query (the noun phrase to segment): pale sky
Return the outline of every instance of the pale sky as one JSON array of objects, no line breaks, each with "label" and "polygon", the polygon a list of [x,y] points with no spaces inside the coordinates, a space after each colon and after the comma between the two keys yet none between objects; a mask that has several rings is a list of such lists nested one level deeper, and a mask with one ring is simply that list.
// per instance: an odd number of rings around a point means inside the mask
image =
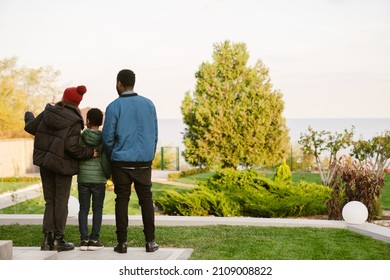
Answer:
[{"label": "pale sky", "polygon": [[[274,88],[282,91],[285,104],[284,116],[288,118],[390,117],[390,1],[384,0],[275,0],[228,0],[224,1],[188,0],[141,1],[121,0],[102,1],[96,0],[50,0],[0,0],[0,59],[18,56],[19,66],[36,67],[49,65],[61,72],[59,84],[62,88],[84,84],[88,90],[80,107],[98,107],[104,109],[117,95],[115,88],[116,73],[124,68],[132,69],[137,75],[135,90],[155,103],[159,118],[181,118],[180,106],[186,92],[195,90],[195,73],[203,61],[211,61],[213,44],[227,40],[246,43],[252,67],[259,58],[269,69]],[[62,95],[62,90],[58,95],[59,100]]]}]

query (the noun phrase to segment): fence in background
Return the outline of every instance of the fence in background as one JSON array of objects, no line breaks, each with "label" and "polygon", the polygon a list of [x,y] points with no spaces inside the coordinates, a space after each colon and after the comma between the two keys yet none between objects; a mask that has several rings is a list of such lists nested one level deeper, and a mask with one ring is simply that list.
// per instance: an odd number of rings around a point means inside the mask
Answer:
[{"label": "fence in background", "polygon": [[24,174],[40,172],[39,171],[38,167],[34,166],[32,161],[33,147],[33,139],[21,139],[6,139],[0,140],[0,177],[19,176]]}]

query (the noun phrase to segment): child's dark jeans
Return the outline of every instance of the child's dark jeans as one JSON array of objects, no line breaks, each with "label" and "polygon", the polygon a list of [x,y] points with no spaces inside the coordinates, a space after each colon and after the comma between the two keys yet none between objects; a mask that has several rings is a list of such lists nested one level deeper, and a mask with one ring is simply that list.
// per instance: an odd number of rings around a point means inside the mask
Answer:
[{"label": "child's dark jeans", "polygon": [[[100,232],[102,221],[103,205],[105,197],[105,184],[93,183],[78,183],[78,189],[80,208],[78,217],[79,221],[79,226],[80,236],[81,240],[99,240]],[[88,216],[90,208],[91,202],[92,197],[92,210],[93,214],[92,223],[92,230],[90,236],[88,233]]]}]

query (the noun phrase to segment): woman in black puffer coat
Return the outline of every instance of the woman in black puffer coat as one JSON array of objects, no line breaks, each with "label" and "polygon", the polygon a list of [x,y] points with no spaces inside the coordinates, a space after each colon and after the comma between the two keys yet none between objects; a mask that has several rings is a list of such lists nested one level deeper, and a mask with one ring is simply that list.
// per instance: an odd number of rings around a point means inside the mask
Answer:
[{"label": "woman in black puffer coat", "polygon": [[64,235],[68,211],[68,203],[73,175],[77,174],[78,170],[78,160],[83,159],[88,159],[98,155],[91,148],[79,146],[79,141],[80,133],[84,126],[82,117],[78,106],[86,90],[85,86],[79,86],[77,87],[67,88],[64,92],[62,100],[54,105],[47,104],[44,110],[35,118],[32,112],[25,112],[25,131],[35,136],[34,142],[33,163],[39,166],[45,202],[45,210],[43,220],[43,230],[44,236],[40,250],[54,250],[61,251],[74,249],[74,245],[68,242],[64,239]]}]

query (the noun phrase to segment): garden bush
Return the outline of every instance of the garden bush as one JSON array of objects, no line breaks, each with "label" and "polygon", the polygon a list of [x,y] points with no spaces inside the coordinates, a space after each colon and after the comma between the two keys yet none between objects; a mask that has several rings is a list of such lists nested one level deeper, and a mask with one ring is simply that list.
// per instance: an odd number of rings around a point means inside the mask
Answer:
[{"label": "garden bush", "polygon": [[290,169],[285,160],[284,159],[282,163],[276,170],[276,174],[275,172],[274,180],[277,181],[285,182],[287,183],[292,182],[292,175]]},{"label": "garden bush", "polygon": [[368,208],[368,221],[370,221],[381,216],[380,194],[384,186],[384,177],[382,172],[378,174],[372,171],[368,163],[348,160],[342,157],[338,162],[335,163],[335,174],[329,185],[332,188],[331,197],[327,202],[329,209],[329,218],[337,220],[342,220],[342,210],[345,204],[351,201],[360,201]]},{"label": "garden bush", "polygon": [[168,191],[165,196],[156,200],[157,206],[162,209],[164,213],[171,215],[190,216],[235,216],[240,214],[240,208],[238,204],[228,199],[220,193],[208,189],[203,187],[198,187],[195,191],[183,193],[179,193],[175,191]]},{"label": "garden bush", "polygon": [[297,184],[267,178],[262,174],[255,170],[249,170],[241,171],[222,169],[209,179],[203,182],[199,182],[199,187],[183,194],[171,192],[156,201],[156,203],[166,214],[173,215],[193,216],[197,215],[234,216],[269,217],[293,217],[326,214],[327,210],[325,203],[330,197],[330,188],[312,183],[302,181]]}]

